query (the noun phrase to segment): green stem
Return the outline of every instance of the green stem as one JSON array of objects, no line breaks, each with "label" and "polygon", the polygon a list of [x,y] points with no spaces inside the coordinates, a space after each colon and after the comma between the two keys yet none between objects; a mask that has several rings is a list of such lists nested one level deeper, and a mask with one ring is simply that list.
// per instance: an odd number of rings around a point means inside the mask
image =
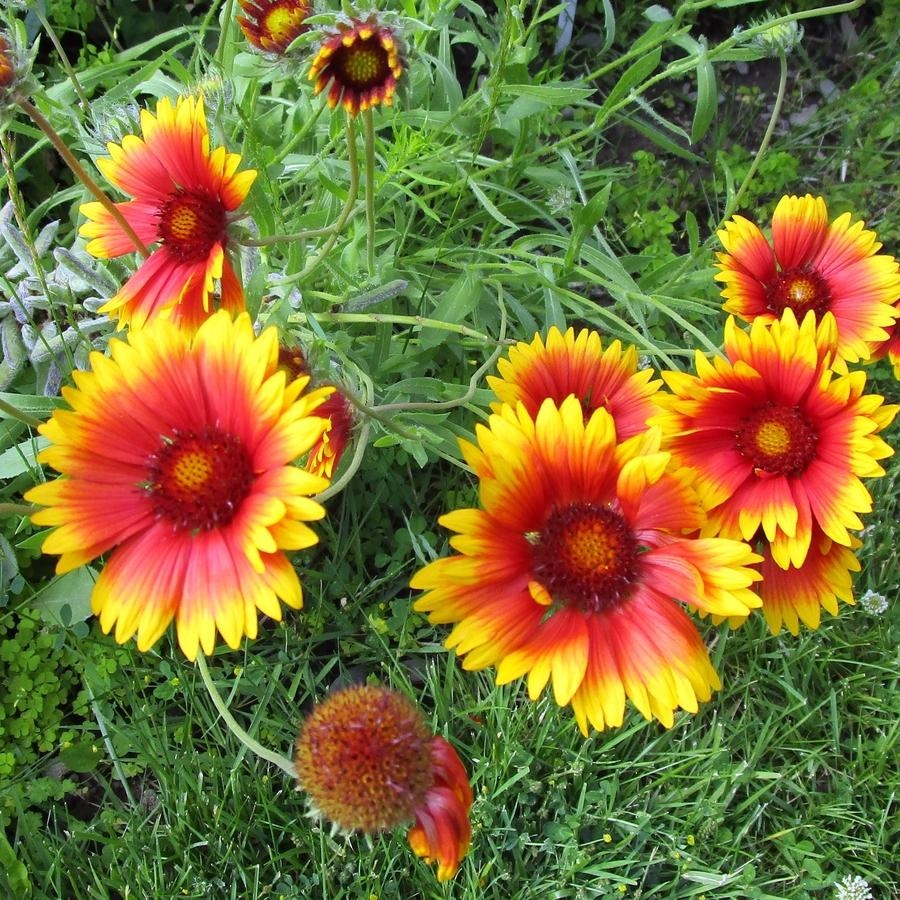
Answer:
[{"label": "green stem", "polygon": [[65,52],[54,30],[41,9],[41,4],[35,4],[32,8],[35,14],[51,41],[58,55],[64,70],[69,78],[78,97],[85,115],[89,114],[89,101]]},{"label": "green stem", "polygon": [[781,111],[786,92],[787,74],[787,59],[785,51],[779,51],[779,58],[780,67],[778,88],[771,115],[764,135],[745,177],[742,181],[740,187],[723,215],[722,221],[730,217],[739,207],[740,203],[762,160],[771,142]]},{"label": "green stem", "polygon": [[40,420],[21,410],[4,400],[0,398],[0,412],[5,413],[7,417],[15,419],[33,428],[37,428],[44,423]]},{"label": "green stem", "polygon": [[325,236],[335,231],[337,222],[321,228],[286,234],[269,235],[255,238],[238,236],[235,241],[243,246],[254,247],[270,246],[285,243],[296,242],[315,237]]},{"label": "green stem", "polygon": [[226,0],[225,6],[222,18],[222,26],[220,30],[218,42],[214,57],[220,65],[224,65],[224,54],[229,32],[231,30],[233,14],[234,0]]},{"label": "green stem", "polygon": [[484,344],[508,346],[516,342],[508,339],[497,339],[464,325],[417,316],[398,315],[375,313],[340,313],[318,312],[314,316],[315,320],[321,322],[344,323],[370,323],[374,324],[389,323],[425,327],[429,327],[462,335],[476,340]]},{"label": "green stem", "polygon": [[197,656],[196,663],[202,679],[215,707],[229,729],[248,749],[261,758],[279,767],[292,778],[297,777],[292,761],[275,752],[268,749],[253,738],[239,725],[230,712],[214,683],[209,672],[203,652],[199,651]]},{"label": "green stem", "polygon": [[126,235],[130,238],[138,252],[145,258],[150,257],[150,252],[120,211],[81,165],[47,119],[28,100],[19,97],[18,104],[44,134],[60,155],[73,173],[82,183],[96,200],[103,205]]},{"label": "green stem", "polygon": [[347,199],[328,239],[319,250],[307,263],[302,271],[289,281],[302,280],[308,277],[321,265],[336,242],[345,224],[350,217],[358,195],[359,181],[359,169],[355,129],[353,117],[348,114],[346,120],[346,129],[348,148],[348,160],[350,172],[350,182]]},{"label": "green stem", "polygon": [[278,165],[284,160],[313,128],[322,112],[328,106],[323,103],[316,104],[315,112],[310,116],[299,130],[294,133],[290,139],[279,152],[274,159],[272,165]]},{"label": "green stem", "polygon": [[365,154],[366,176],[365,195],[367,230],[367,265],[370,278],[374,277],[375,271],[375,133],[373,109],[369,107],[363,112],[365,127]]},{"label": "green stem", "polygon": [[4,518],[14,516],[18,516],[29,517],[40,508],[33,505],[10,503],[0,503],[0,518]]}]

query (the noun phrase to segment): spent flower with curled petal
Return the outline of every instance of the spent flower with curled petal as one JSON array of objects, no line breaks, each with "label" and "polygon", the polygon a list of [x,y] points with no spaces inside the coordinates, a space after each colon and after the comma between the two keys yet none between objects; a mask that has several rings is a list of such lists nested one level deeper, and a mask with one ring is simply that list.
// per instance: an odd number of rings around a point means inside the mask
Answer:
[{"label": "spent flower with curled petal", "polygon": [[431,735],[418,709],[404,695],[380,686],[358,685],[335,692],[317,706],[302,726],[296,742],[295,766],[299,787],[306,792],[314,812],[331,821],[337,829],[373,834],[414,820],[407,839],[416,854],[438,864],[438,881],[451,879],[467,851],[471,835],[468,813],[473,798],[468,776],[455,750],[443,737]]}]

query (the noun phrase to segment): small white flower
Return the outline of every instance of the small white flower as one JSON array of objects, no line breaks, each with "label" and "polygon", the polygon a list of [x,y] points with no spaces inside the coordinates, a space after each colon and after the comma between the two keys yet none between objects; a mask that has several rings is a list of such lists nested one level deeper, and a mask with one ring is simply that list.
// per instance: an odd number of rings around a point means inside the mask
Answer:
[{"label": "small white flower", "polygon": [[868,614],[875,616],[880,616],[888,609],[888,599],[882,594],[869,589],[859,598],[860,605]]},{"label": "small white flower", "polygon": [[835,900],[873,900],[873,896],[869,884],[864,878],[854,875],[848,875],[834,884],[835,892]]}]

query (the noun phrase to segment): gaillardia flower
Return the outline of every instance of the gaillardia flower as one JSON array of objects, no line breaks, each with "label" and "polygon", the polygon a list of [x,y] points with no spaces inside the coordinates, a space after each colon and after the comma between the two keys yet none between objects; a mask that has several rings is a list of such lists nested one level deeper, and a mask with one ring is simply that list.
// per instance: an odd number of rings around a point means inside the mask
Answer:
[{"label": "gaillardia flower", "polygon": [[471,831],[468,814],[473,798],[467,775],[454,749],[444,738],[430,734],[417,708],[405,696],[380,686],[358,685],[334,693],[316,707],[301,728],[296,744],[295,766],[300,788],[307,792],[313,809],[344,831],[360,830],[371,834],[415,820],[407,836],[414,853],[438,864],[437,878],[442,881],[452,878],[469,846]]},{"label": "gaillardia flower", "polygon": [[[498,361],[499,377],[488,376],[487,381],[501,402],[514,405],[520,400],[533,418],[546,398],[551,398],[558,406],[570,393],[578,397],[587,418],[597,408],[606,408],[612,415],[619,440],[625,439],[647,429],[647,418],[657,411],[652,398],[661,385],[660,381],[651,381],[652,370],[638,370],[637,349],[631,345],[625,351],[617,339],[604,349],[598,332],[583,329],[578,334],[570,327],[564,335],[554,326],[549,330],[545,345],[540,335],[536,335],[531,343],[521,342],[509,350],[508,358]],[[494,403],[491,410],[498,413],[500,404]]]},{"label": "gaillardia flower", "polygon": [[819,627],[822,607],[833,615],[838,615],[838,600],[853,605],[852,573],[860,571],[861,566],[854,552],[862,543],[853,535],[850,548],[835,543],[815,527],[809,551],[802,565],[785,569],[775,563],[767,547],[762,548],[763,561],[758,565],[763,580],[755,587],[763,603],[762,611],[772,634],[778,634],[784,625],[793,636],[799,634],[799,622],[814,630]]},{"label": "gaillardia flower", "polygon": [[829,225],[825,199],[808,195],[803,197],[785,196],[779,201],[772,218],[770,244],[755,223],[737,215],[717,233],[725,251],[717,254],[719,271],[714,278],[724,283],[725,310],[750,323],[761,317],[767,323],[779,318],[786,309],[792,310],[799,322],[811,310],[819,321],[827,311],[832,313],[837,323],[839,356],[852,362],[868,359],[876,344],[885,340],[898,312],[892,305],[900,298],[900,277],[896,260],[877,251],[882,247],[873,231],[864,230],[862,221],[852,222],[851,214],[846,212]]},{"label": "gaillardia flower", "polygon": [[[136,330],[161,314],[170,315],[177,324],[194,331],[213,310],[211,297],[216,279],[221,281],[219,305],[233,314],[244,309],[244,292],[226,252],[229,215],[242,204],[257,174],[252,170],[238,171],[240,155],[227,153],[222,146],[211,152],[202,98],[179,97],[174,106],[167,97],[159,101],[155,116],[145,109],[141,113],[142,138],[128,134],[120,145],[108,143],[110,158],[97,159],[98,167],[112,184],[135,199],[116,205],[141,240],[147,245],[160,244],[113,298],[100,309]],[[88,221],[79,232],[90,240],[86,251],[99,258],[110,258],[133,252],[136,247],[100,202],[89,202],[80,207]]]},{"label": "gaillardia flower", "polygon": [[397,32],[383,25],[373,16],[365,21],[355,20],[349,25],[340,22],[337,32],[322,40],[307,77],[316,84],[314,90],[317,95],[331,83],[327,98],[328,105],[333,108],[340,102],[351,116],[378,105],[392,105],[398,81],[403,74],[405,66]]},{"label": "gaillardia flower", "polygon": [[304,22],[312,13],[312,3],[308,0],[238,0],[244,15],[238,15],[237,20],[247,40],[259,49],[272,54],[281,55],[298,36],[308,31],[311,27]]},{"label": "gaillardia flower", "polygon": [[330,391],[327,387],[304,395],[307,379],[287,380],[277,368],[278,344],[274,327],[256,337],[247,313],[234,320],[223,309],[204,322],[194,336],[163,319],[110,345],[111,359],[95,351],[91,356],[92,371],[73,373],[77,387],[62,389],[70,410],[58,410],[38,430],[52,442],[38,456],[63,476],[27,491],[26,500],[48,507],[32,515],[34,524],[56,526],[44,541],[43,552],[60,555],[56,572],[65,573],[103,554],[110,554],[92,592],[92,607],[105,633],[115,625],[115,639],[122,644],[136,634],[138,650],[149,650],[175,618],[179,644],[189,660],[214,650],[217,630],[232,649],[257,632],[257,610],[280,620],[279,599],[292,608],[302,607],[301,583],[285,552],[315,545],[318,536],[304,523],[321,518],[325,511],[308,496],[326,488],[329,482],[291,464],[316,443],[326,423],[314,413]]},{"label": "gaillardia flower", "polygon": [[348,443],[354,422],[353,410],[345,395],[338,387],[316,412],[328,422],[319,440],[310,452],[306,465],[307,470],[331,480],[335,468],[339,463]]},{"label": "gaillardia flower", "polygon": [[668,444],[678,462],[689,468],[709,517],[703,533],[752,540],[761,526],[775,562],[782,568],[803,566],[816,527],[837,544],[851,547],[850,530],[863,528],[858,514],[871,511],[871,498],[860,479],[885,474],[878,462],[894,451],[876,435],[892,421],[898,407],[884,405],[881,396],[864,394],[866,377],[862,371],[840,376],[829,368],[834,342],[834,318],[828,313],[818,327],[811,312],[799,326],[792,310],[786,309],[781,319],[770,324],[756,318],[747,334],[730,317],[725,327],[725,358],[718,357],[711,363],[698,351],[696,358],[697,375],[674,372],[662,373],[673,394],[660,393],[658,402],[669,410],[655,419],[671,437]]},{"label": "gaillardia flower", "polygon": [[535,700],[551,678],[557,704],[571,704],[582,733],[623,723],[626,695],[647,719],[656,718],[670,728],[676,707],[694,712],[721,685],[696,628],[676,600],[720,616],[744,616],[761,604],[749,586],[760,576],[749,567],[760,558],[742,541],[689,538],[705,521],[694,490],[660,449],[661,432],[657,427],[618,443],[612,416],[602,407],[586,418],[579,398],[568,396],[559,406],[546,399],[533,419],[521,401],[515,408],[505,405],[477,430],[478,446],[462,440],[462,453],[480,480],[480,508],[456,510],[440,518],[441,524],[457,533],[449,542],[459,554],[432,562],[412,577],[411,586],[426,591],[414,604],[435,623],[456,623],[445,644],[462,656],[467,670],[497,665],[497,682],[505,684],[527,673],[529,696]]}]

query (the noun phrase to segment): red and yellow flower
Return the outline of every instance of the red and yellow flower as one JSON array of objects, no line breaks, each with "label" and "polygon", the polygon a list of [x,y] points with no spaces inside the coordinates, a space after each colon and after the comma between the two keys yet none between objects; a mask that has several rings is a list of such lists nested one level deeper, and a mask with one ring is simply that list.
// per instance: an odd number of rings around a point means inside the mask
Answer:
[{"label": "red and yellow flower", "polygon": [[336,692],[318,705],[302,726],[296,744],[295,767],[300,788],[307,792],[314,810],[345,831],[360,830],[370,835],[415,820],[407,835],[410,845],[417,855],[438,864],[437,878],[441,882],[453,877],[468,849],[472,831],[468,816],[473,797],[466,771],[452,746],[444,738],[430,734],[419,711],[405,696],[380,686],[358,685]]},{"label": "red and yellow flower", "polygon": [[670,455],[660,450],[661,433],[657,427],[618,443],[612,415],[601,407],[586,417],[580,399],[570,395],[558,405],[548,398],[532,418],[524,404],[503,407],[477,428],[477,445],[461,441],[462,453],[480,480],[480,509],[461,509],[441,517],[441,524],[457,533],[449,542],[459,554],[430,563],[413,577],[411,585],[426,592],[414,604],[435,623],[455,623],[445,644],[460,655],[467,670],[497,665],[497,682],[505,684],[527,673],[529,696],[536,700],[550,679],[558,705],[571,704],[581,731],[622,724],[627,696],[645,717],[672,726],[677,707],[693,712],[721,685],[696,628],[676,600],[720,616],[744,616],[761,603],[750,588],[759,575],[749,567],[759,559],[744,542],[717,538],[689,538],[705,521],[693,487],[670,463]]},{"label": "red and yellow flower", "polygon": [[[488,376],[487,381],[501,402],[513,405],[521,401],[530,415],[534,417],[545,399],[550,398],[558,405],[571,394],[578,398],[587,417],[597,408],[606,408],[614,418],[618,439],[625,439],[647,429],[647,419],[657,411],[652,398],[662,384],[659,380],[651,381],[652,369],[639,370],[637,351],[633,345],[624,350],[617,339],[604,349],[600,334],[584,328],[578,334],[570,327],[564,335],[554,326],[549,330],[545,344],[538,333],[530,343],[521,342],[509,350],[508,357],[498,362],[499,376]],[[498,413],[501,404],[494,403],[491,408]]]},{"label": "red and yellow flower", "polygon": [[234,321],[224,309],[205,321],[193,336],[165,319],[110,344],[111,359],[94,352],[89,372],[74,372],[76,387],[62,389],[70,410],[59,410],[38,430],[52,442],[38,457],[63,476],[29,490],[25,499],[47,507],[31,516],[34,524],[55,526],[42,545],[45,553],[60,554],[56,572],[65,573],[103,554],[110,554],[92,592],[92,607],[106,633],[115,626],[115,639],[122,644],[136,634],[138,650],[150,649],[175,619],[179,644],[189,660],[214,650],[217,630],[231,648],[257,633],[257,609],[276,620],[281,618],[279,599],[292,608],[302,607],[301,585],[286,552],[311,547],[318,538],[306,523],[323,517],[324,509],[309,497],[328,486],[328,481],[291,464],[317,442],[326,423],[314,413],[331,391],[327,388],[304,394],[308,378],[288,382],[278,368],[278,339],[274,327],[256,337],[246,313]]},{"label": "red and yellow flower", "polygon": [[328,422],[317,444],[312,448],[306,463],[307,470],[315,474],[331,479],[335,468],[339,463],[348,443],[354,423],[353,409],[340,388],[335,388],[334,392],[320,407],[316,413]]},{"label": "red and yellow flower", "polygon": [[758,566],[763,579],[756,587],[762,602],[762,611],[772,634],[778,634],[783,626],[793,635],[799,634],[799,622],[814,630],[819,627],[822,607],[833,615],[838,615],[838,600],[853,605],[853,573],[860,571],[861,566],[854,552],[861,544],[859,539],[852,535],[850,548],[837,544],[816,527],[805,561],[798,567],[790,566],[785,569],[775,563],[767,546],[762,549],[763,561]]},{"label": "red and yellow flower", "polygon": [[863,527],[858,514],[871,511],[871,497],[860,479],[885,474],[878,461],[894,452],[877,434],[891,422],[898,408],[884,405],[881,396],[865,394],[866,376],[862,371],[839,375],[829,367],[836,339],[834,319],[829,313],[818,326],[809,312],[800,326],[789,308],[772,324],[758,317],[746,333],[730,317],[725,327],[725,357],[708,361],[699,351],[696,357],[697,375],[666,371],[662,375],[673,394],[659,394],[659,403],[668,409],[655,420],[671,435],[668,446],[679,463],[689,468],[709,517],[703,534],[752,540],[760,527],[780,568],[803,566],[816,528],[842,547],[852,546],[851,531]]},{"label": "red and yellow flower", "polygon": [[[112,299],[100,309],[117,318],[119,323],[137,330],[159,316],[169,316],[178,324],[193,331],[212,313],[215,282],[220,281],[219,306],[233,314],[244,309],[244,293],[227,253],[229,216],[242,204],[257,174],[254,170],[237,171],[241,158],[220,147],[211,152],[202,98],[179,97],[174,106],[168,98],[160,99],[155,115],[144,109],[141,114],[142,137],[127,135],[120,145],[108,143],[110,157],[97,160],[97,165],[112,184],[133,198],[116,206],[145,245],[160,244]],[[133,243],[101,202],[91,202],[80,206],[88,221],[79,232],[90,240],[86,251],[99,258],[117,257],[135,251]]]},{"label": "red and yellow flower", "polygon": [[747,322],[776,320],[789,308],[801,322],[807,312],[813,310],[818,321],[829,311],[837,322],[839,356],[852,362],[868,359],[876,345],[886,340],[898,313],[893,304],[900,298],[900,274],[896,260],[882,253],[874,232],[864,229],[862,221],[852,222],[851,213],[845,213],[829,224],[825,199],[808,195],[802,197],[784,196],[777,205],[771,221],[771,244],[755,224],[742,216],[735,216],[717,233],[725,251],[717,254],[719,271],[714,278],[724,283],[725,310]]},{"label": "red and yellow flower", "polygon": [[284,54],[292,42],[300,35],[310,30],[310,26],[304,23],[312,13],[312,3],[308,0],[238,0],[244,15],[238,15],[237,20],[247,40],[262,51],[278,55]]},{"label": "red and yellow flower", "polygon": [[327,98],[328,105],[333,108],[340,102],[351,116],[378,105],[392,106],[398,82],[406,69],[398,34],[393,29],[381,24],[374,16],[364,21],[355,20],[350,24],[340,23],[336,32],[322,40],[307,77],[316,84],[314,90],[317,95],[331,83]]}]

